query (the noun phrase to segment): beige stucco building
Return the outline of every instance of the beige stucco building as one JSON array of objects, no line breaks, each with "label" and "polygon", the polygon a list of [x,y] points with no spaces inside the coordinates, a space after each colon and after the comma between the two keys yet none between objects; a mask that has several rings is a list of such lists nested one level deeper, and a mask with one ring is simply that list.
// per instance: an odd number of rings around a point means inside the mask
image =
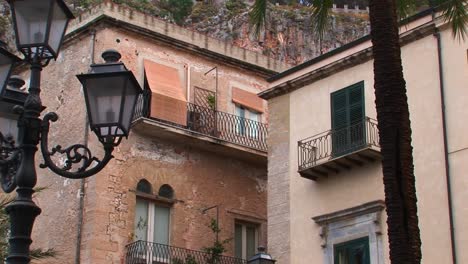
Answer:
[{"label": "beige stucco building", "polygon": [[[42,101],[47,108],[44,112],[54,111],[60,116],[60,120],[51,125],[49,144],[67,146],[77,143],[87,145],[98,158],[103,156],[102,146],[88,127],[84,100],[80,83],[74,75],[87,72],[91,63],[102,63],[101,53],[110,48],[118,50],[122,56],[121,61],[134,73],[144,92],[139,99],[131,134],[113,151],[114,158],[102,172],[84,180],[71,180],[59,177],[50,171],[38,168],[38,185],[47,188],[36,196],[36,202],[42,209],[42,214],[37,218],[33,232],[33,248],[53,248],[58,252],[57,257],[44,260],[45,263],[87,263],[91,264],[130,263],[174,263],[195,257],[196,263],[203,263],[207,255],[198,251],[213,245],[216,236],[207,225],[218,216],[220,229],[219,240],[226,241],[224,255],[240,258],[244,260],[226,258],[227,263],[242,263],[255,252],[258,245],[267,245],[266,208],[267,164],[266,141],[268,114],[267,103],[256,95],[268,87],[265,78],[284,70],[287,66],[264,56],[182,28],[109,1],[105,1],[75,18],[70,25],[59,57],[42,71]],[[43,161],[38,155],[37,165]]]},{"label": "beige stucco building", "polygon": [[[286,71],[269,79],[269,89],[259,94],[268,101],[269,111],[268,168],[268,250],[281,264],[336,263],[389,263],[389,256],[382,176],[376,122],[373,86],[373,65],[370,38],[366,37]],[[467,42],[454,40],[449,26],[439,17],[426,11],[406,21],[401,30],[402,57],[409,103],[418,203],[419,226],[421,231],[423,264],[453,263],[452,250],[459,263],[468,263],[468,223],[468,209],[466,205],[468,184],[466,175],[468,156],[467,120],[468,74]]]}]

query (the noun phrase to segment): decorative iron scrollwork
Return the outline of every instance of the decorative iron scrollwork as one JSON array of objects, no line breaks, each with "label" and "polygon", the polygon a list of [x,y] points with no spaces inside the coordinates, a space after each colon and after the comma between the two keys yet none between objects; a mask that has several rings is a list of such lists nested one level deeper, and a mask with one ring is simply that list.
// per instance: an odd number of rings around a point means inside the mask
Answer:
[{"label": "decorative iron scrollwork", "polygon": [[0,174],[1,186],[4,192],[9,193],[13,191],[16,187],[15,175],[20,163],[21,157],[20,150],[15,147],[15,142],[12,136],[5,136],[0,132]]},{"label": "decorative iron scrollwork", "polygon": [[[74,164],[81,164],[83,165],[76,170],[79,172],[85,171],[94,161],[99,162],[98,158],[92,157],[91,151],[85,146],[81,144],[77,144],[62,150],[62,146],[58,145],[52,148],[52,150],[49,154],[52,156],[57,153],[66,155],[66,158],[63,170],[67,171],[71,170]],[[40,166],[42,167],[42,163]]]},{"label": "decorative iron scrollwork", "polygon": [[[41,147],[44,163],[40,164],[40,168],[48,168],[57,174],[67,178],[74,179],[86,178],[95,174],[104,168],[107,163],[112,159],[113,144],[108,144],[104,145],[105,154],[102,160],[94,157],[88,147],[82,144],[76,144],[63,149],[60,145],[55,146],[49,152],[48,143],[48,138],[50,122],[56,122],[59,116],[55,113],[49,113],[44,116],[42,123],[41,140]],[[57,154],[62,156],[64,165],[60,168],[51,158]],[[79,165],[77,169],[75,165]]]}]

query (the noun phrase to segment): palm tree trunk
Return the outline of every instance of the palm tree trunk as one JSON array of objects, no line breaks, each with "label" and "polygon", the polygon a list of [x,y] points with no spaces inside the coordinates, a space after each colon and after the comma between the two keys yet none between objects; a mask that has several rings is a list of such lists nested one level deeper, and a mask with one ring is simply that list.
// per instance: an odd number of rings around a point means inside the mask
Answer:
[{"label": "palm tree trunk", "polygon": [[408,264],[421,263],[421,243],[418,225],[417,204],[411,141],[411,132],[405,82],[403,75],[398,30],[398,21],[395,0],[370,0],[370,18],[374,60],[374,81],[377,115],[381,149],[385,198],[387,217],[388,235],[390,247],[390,259],[393,264]]}]

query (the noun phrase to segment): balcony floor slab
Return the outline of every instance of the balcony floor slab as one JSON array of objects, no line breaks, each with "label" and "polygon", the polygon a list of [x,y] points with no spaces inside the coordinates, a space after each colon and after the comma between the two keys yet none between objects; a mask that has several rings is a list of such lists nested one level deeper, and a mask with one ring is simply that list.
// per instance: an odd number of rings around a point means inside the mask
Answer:
[{"label": "balcony floor slab", "polygon": [[321,178],[330,176],[334,174],[342,173],[350,170],[356,167],[361,167],[368,163],[375,162],[381,160],[380,148],[373,146],[367,146],[365,147],[350,153],[337,157],[332,157],[329,159],[319,161],[315,164],[306,168],[300,169],[298,171],[301,176],[308,179],[316,181]]},{"label": "balcony floor slab", "polygon": [[226,156],[258,164],[266,164],[267,160],[267,152],[262,151],[236,144],[200,133],[180,127],[175,126],[152,119],[148,118],[140,118],[133,123],[132,131],[139,134],[150,137],[155,137],[179,144],[187,145]]}]

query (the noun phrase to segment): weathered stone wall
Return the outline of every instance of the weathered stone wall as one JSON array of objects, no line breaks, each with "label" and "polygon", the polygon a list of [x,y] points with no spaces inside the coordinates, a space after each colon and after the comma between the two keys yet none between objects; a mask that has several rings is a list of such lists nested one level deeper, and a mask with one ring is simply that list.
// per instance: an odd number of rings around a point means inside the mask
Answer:
[{"label": "weathered stone wall", "polygon": [[276,259],[278,263],[290,263],[290,242],[290,181],[289,174],[290,164],[289,160],[290,154],[290,133],[289,129],[290,123],[290,100],[289,95],[285,95],[269,100],[269,108],[271,112],[268,144],[269,148],[268,161],[268,252]]},{"label": "weathered stone wall", "polygon": [[[207,226],[215,212],[201,213],[202,208],[220,204],[220,239],[234,238],[234,219],[253,222],[260,225],[260,244],[266,245],[266,163],[254,163],[216,154],[177,142],[170,142],[136,133],[132,133],[114,152],[115,157],[103,171],[85,181],[83,219],[80,253],[81,263],[122,263],[125,245],[132,240],[136,184],[141,179],[147,179],[156,191],[163,184],[171,184],[179,201],[172,207],[170,240],[172,245],[198,250],[213,243],[214,238]],[[91,33],[86,31],[76,35],[64,47],[57,62],[53,62],[43,71],[43,86],[44,104],[51,110],[57,111],[61,118],[51,129],[51,141],[65,146],[75,143],[88,143],[96,157],[103,157],[102,148],[92,132],[86,141],[86,114],[81,89],[75,74],[87,72],[94,51],[94,61],[101,62],[100,55],[105,49],[114,48],[122,52],[122,61],[133,71],[139,82],[143,83],[143,60],[147,59],[182,69],[190,69],[190,74],[181,70],[181,77],[192,89],[196,85],[210,86],[213,82],[214,74],[204,75],[212,66],[218,66],[219,83],[218,94],[220,110],[233,113],[234,106],[230,98],[233,86],[257,93],[266,87],[266,81],[249,71],[167,45],[124,29],[118,29],[106,23],[97,23],[95,41],[91,41]],[[34,247],[54,247],[60,254],[54,259],[48,259],[45,263],[74,263],[78,233],[79,213],[80,181],[63,179],[46,170],[40,170],[39,185],[49,187],[36,198],[44,213],[37,219],[34,231]],[[234,246],[233,241],[227,245],[227,254],[233,255]],[[265,111],[263,121],[269,120]]]},{"label": "weathered stone wall", "polygon": [[[235,219],[252,221],[261,225],[261,233],[260,244],[266,244],[266,172],[264,167],[222,156],[173,142],[164,142],[156,137],[150,138],[134,133],[118,148],[115,159],[106,170],[95,178],[96,183],[88,191],[85,209],[91,208],[86,217],[84,240],[82,246],[83,251],[82,256],[83,263],[119,263],[123,256],[125,245],[133,241],[134,211],[136,195],[134,191],[139,180],[146,179],[151,183],[155,193],[162,184],[169,184],[174,190],[177,201],[171,209],[170,245],[197,250],[212,245],[215,237],[208,227],[211,218],[215,217],[214,209],[203,215],[202,209],[219,204],[220,240],[233,239]],[[234,245],[233,241],[225,246],[229,255],[233,255]]]}]

